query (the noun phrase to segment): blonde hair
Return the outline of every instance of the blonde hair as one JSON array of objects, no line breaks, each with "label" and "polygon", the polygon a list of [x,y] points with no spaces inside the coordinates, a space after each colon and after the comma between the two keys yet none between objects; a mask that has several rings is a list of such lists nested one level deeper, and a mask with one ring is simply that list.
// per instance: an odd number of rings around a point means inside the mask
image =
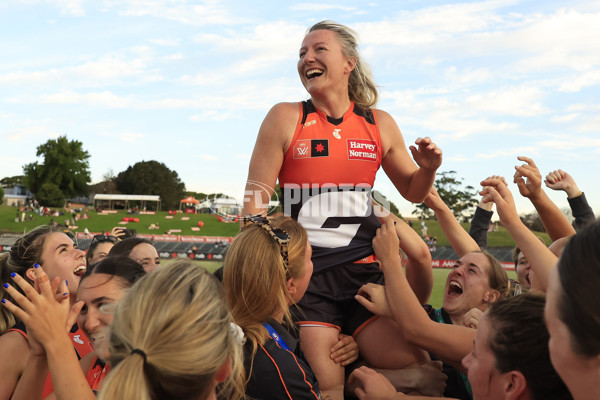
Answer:
[{"label": "blonde hair", "polygon": [[358,49],[358,34],[350,28],[338,23],[329,20],[325,20],[317,23],[307,30],[307,34],[317,30],[329,30],[336,33],[342,48],[343,53],[345,57],[352,57],[357,61],[354,69],[350,75],[348,85],[349,98],[358,106],[363,110],[367,110],[375,106],[378,100],[378,94],[376,86],[373,80],[370,68],[361,58]]},{"label": "blonde hair", "polygon": [[226,290],[226,295],[234,320],[243,330],[248,339],[252,342],[254,355],[259,343],[263,345],[269,336],[262,324],[266,322],[277,313],[283,311],[285,321],[292,322],[288,307],[291,299],[287,289],[287,279],[304,276],[304,260],[308,238],[306,231],[300,224],[288,217],[280,216],[271,220],[270,224],[287,232],[290,237],[288,245],[288,266],[285,265],[279,245],[266,230],[255,224],[249,224],[237,236],[231,245],[225,258],[223,280]]},{"label": "blonde hair", "polygon": [[98,399],[206,399],[210,393],[215,375],[227,361],[231,359],[231,373],[219,389],[227,399],[239,399],[244,397],[244,372],[241,340],[235,336],[231,326],[232,318],[225,304],[222,287],[218,281],[201,267],[183,258],[154,271],[138,281],[116,307],[110,340],[110,358],[113,368],[103,385]]},{"label": "blonde hair", "polygon": [[[41,258],[45,241],[50,235],[56,232],[61,232],[58,228],[48,225],[41,225],[28,232],[18,239],[11,247],[11,252],[0,254],[0,298],[9,300],[15,303],[11,296],[7,293],[1,284],[7,283],[23,294],[22,289],[17,285],[13,284],[10,274],[14,273],[19,275],[30,283],[32,283],[26,275],[27,270],[33,267],[34,263],[39,263],[43,265]],[[13,314],[4,307],[0,307],[0,336],[15,324],[17,320]]]}]

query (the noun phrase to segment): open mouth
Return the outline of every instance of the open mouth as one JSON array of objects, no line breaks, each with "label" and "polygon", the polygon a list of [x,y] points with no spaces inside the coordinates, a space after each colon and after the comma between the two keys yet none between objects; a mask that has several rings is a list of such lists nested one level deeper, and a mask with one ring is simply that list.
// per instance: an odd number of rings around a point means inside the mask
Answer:
[{"label": "open mouth", "polygon": [[74,269],[73,274],[76,276],[80,277],[85,273],[87,269],[85,265],[81,265],[83,266],[78,266],[78,267]]},{"label": "open mouth", "polygon": [[448,292],[449,295],[454,295],[459,296],[463,294],[463,289],[461,284],[455,281],[451,281],[449,285]]},{"label": "open mouth", "polygon": [[525,279],[528,286],[531,287],[531,277],[532,271],[531,271],[527,273]]},{"label": "open mouth", "polygon": [[324,71],[320,69],[314,68],[312,69],[311,69],[306,72],[306,76],[309,80],[320,76],[324,73]]}]

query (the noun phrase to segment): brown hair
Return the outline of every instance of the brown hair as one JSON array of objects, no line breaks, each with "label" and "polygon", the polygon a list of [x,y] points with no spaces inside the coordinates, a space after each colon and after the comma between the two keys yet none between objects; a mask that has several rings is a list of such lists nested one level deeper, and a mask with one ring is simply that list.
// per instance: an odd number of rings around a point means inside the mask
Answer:
[{"label": "brown hair", "polygon": [[[21,237],[13,244],[9,253],[0,254],[0,284],[8,283],[17,290],[22,293],[22,291],[18,285],[12,285],[12,280],[10,276],[13,273],[18,274],[30,283],[32,282],[27,278],[26,273],[28,269],[32,268],[35,263],[39,263],[43,265],[41,258],[45,241],[50,235],[56,232],[61,232],[60,228],[48,225],[41,225],[28,232]],[[4,333],[17,322],[13,314],[4,307],[0,307],[0,336]],[[5,291],[3,286],[0,285],[0,298],[5,298],[14,303],[14,301],[9,294]]]},{"label": "brown hair", "polygon": [[508,277],[504,269],[499,261],[489,252],[484,250],[474,251],[474,253],[480,253],[486,256],[489,262],[490,266],[488,274],[488,281],[490,288],[499,292],[500,294],[500,298],[504,298],[508,296],[509,292],[509,284]]}]

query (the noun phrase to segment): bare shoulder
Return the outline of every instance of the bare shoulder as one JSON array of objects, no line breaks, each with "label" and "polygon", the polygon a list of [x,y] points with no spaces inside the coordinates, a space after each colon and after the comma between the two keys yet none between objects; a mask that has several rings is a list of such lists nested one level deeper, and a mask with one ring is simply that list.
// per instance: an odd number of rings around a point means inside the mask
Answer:
[{"label": "bare shoulder", "polygon": [[271,148],[281,148],[282,153],[286,151],[291,141],[300,115],[298,103],[279,103],[271,108],[264,120],[260,128],[257,144],[262,148],[263,146]]},{"label": "bare shoulder", "polygon": [[11,331],[0,336],[0,353],[4,361],[9,360],[10,361],[0,363],[0,376],[3,376],[0,380],[0,398],[4,398],[6,394],[10,395],[16,386],[17,382],[25,367],[29,353],[29,346],[27,341],[19,332]]},{"label": "bare shoulder", "polygon": [[383,147],[384,151],[384,157],[388,150],[393,147],[399,146],[404,147],[404,143],[403,139],[402,134],[396,122],[392,116],[388,112],[378,109],[373,110],[376,115],[378,123]]}]

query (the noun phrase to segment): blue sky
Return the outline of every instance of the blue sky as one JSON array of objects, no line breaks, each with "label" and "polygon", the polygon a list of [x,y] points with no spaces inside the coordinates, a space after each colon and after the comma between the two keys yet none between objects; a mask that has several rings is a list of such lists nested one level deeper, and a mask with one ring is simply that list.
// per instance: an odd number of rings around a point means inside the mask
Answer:
[{"label": "blue sky", "polygon": [[[585,192],[596,213],[600,213],[600,187],[597,183],[600,160],[600,1],[548,1],[504,0],[480,1],[332,1],[321,3],[269,1],[101,0],[3,0],[0,4],[0,178],[22,174],[22,165],[36,160],[35,148],[51,137],[62,135],[82,141],[89,154],[93,184],[110,170],[116,174],[141,160],[158,160],[177,172],[190,191],[242,193],[253,144],[261,122],[272,105],[284,101],[298,101],[308,98],[296,73],[298,50],[306,28],[318,21],[329,18],[352,27],[360,34],[361,54],[370,65],[380,90],[379,108],[388,111],[397,122],[408,145],[420,136],[430,136],[444,151],[443,171],[454,170],[466,183],[477,187],[480,181],[493,173],[511,177],[519,154],[535,159],[543,175],[560,167],[570,173]],[[374,187],[395,202],[403,214],[410,214],[414,207],[400,197],[386,176],[380,172]],[[533,208],[516,193],[516,186],[510,183],[521,213]],[[565,193],[548,191],[560,207],[568,206]]]}]

